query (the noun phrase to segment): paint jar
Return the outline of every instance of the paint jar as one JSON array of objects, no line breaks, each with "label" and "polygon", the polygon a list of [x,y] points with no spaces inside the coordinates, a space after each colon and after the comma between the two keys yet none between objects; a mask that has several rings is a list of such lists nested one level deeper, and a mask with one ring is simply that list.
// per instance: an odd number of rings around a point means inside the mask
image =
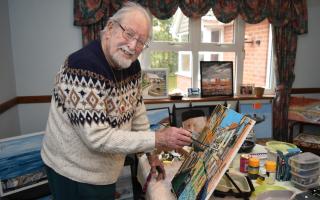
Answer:
[{"label": "paint jar", "polygon": [[249,154],[248,156],[248,154],[241,154],[240,159],[240,172],[245,173],[249,172],[248,171]]},{"label": "paint jar", "polygon": [[250,157],[252,158],[249,158],[248,165],[248,177],[253,180],[256,180],[258,178],[259,174],[259,168],[260,162],[259,158],[254,157]]},{"label": "paint jar", "polygon": [[277,162],[268,160],[265,162],[266,174],[266,183],[269,184],[274,184],[276,176],[276,163]]}]

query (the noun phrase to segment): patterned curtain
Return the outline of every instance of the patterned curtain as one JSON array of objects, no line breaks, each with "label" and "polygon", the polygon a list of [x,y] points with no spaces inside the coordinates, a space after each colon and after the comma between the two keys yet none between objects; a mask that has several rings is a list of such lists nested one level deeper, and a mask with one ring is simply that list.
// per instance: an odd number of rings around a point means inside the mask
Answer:
[{"label": "patterned curtain", "polygon": [[284,141],[288,141],[288,109],[290,93],[295,77],[294,70],[295,59],[296,55],[297,43],[297,35],[294,31],[293,26],[289,24],[283,27],[274,27],[273,29],[274,39],[273,43],[276,57],[276,67],[275,71],[276,79],[276,96],[274,100],[273,107],[273,125],[274,123],[273,132],[273,138],[279,140]]},{"label": "patterned curtain", "polygon": [[298,34],[302,34],[307,32],[307,8],[306,1],[294,1],[290,4],[289,0],[280,4],[278,0],[274,0],[270,6],[277,11],[270,15],[268,19],[273,23],[273,28],[274,40],[273,40],[276,58],[276,65],[275,69],[276,81],[276,95],[273,106],[273,138],[278,140],[290,142],[288,136],[288,114],[290,93],[295,78],[294,69],[297,46]]},{"label": "patterned curtain", "polygon": [[[191,18],[198,18],[204,15],[212,8],[213,12],[218,20],[224,23],[229,23],[240,15],[245,22],[253,24],[258,23],[267,18],[274,28],[274,41],[275,53],[277,61],[275,68],[277,80],[277,87],[274,105],[274,110],[277,111],[281,110],[281,112],[274,112],[274,133],[273,138],[281,140],[287,140],[288,126],[288,103],[290,91],[294,80],[294,69],[297,40],[297,35],[307,33],[308,27],[307,4],[307,0],[136,0],[136,2],[149,9],[152,15],[160,19],[167,19],[173,16],[177,9],[180,8],[183,14]],[[74,25],[82,27],[83,46],[92,40],[99,38],[99,32],[104,26],[109,17],[117,10],[119,9],[125,0],[74,0]]]}]

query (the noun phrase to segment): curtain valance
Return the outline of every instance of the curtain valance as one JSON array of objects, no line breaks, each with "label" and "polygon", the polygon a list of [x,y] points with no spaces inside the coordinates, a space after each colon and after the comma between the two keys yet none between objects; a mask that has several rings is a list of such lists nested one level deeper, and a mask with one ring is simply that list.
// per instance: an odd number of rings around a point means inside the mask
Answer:
[{"label": "curtain valance", "polygon": [[[297,34],[302,34],[307,32],[307,4],[306,0],[134,0],[143,6],[149,8],[152,15],[160,19],[167,19],[173,16],[176,11],[179,7],[186,17],[197,18],[203,16],[212,8],[213,12],[218,20],[224,23],[227,23],[233,20],[239,15],[246,22],[252,24],[258,23],[266,18],[275,26],[284,26],[290,23]],[[125,0],[74,0],[74,25],[79,26],[89,26],[97,23],[102,24],[117,10],[119,9]]]}]

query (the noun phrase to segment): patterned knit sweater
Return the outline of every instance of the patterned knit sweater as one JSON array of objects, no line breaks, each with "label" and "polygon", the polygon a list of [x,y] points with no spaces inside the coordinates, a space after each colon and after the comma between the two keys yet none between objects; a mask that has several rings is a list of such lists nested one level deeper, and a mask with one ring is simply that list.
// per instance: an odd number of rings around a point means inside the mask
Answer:
[{"label": "patterned knit sweater", "polygon": [[80,182],[99,185],[115,183],[123,167],[124,161],[126,154],[152,150],[155,146],[155,137],[154,132],[149,132],[149,124],[146,114],[146,110],[142,100],[141,89],[141,82],[140,78],[141,72],[140,64],[137,60],[127,69],[113,71],[105,58],[99,41],[94,41],[87,46],[69,56],[60,70],[57,75],[45,134],[41,155],[44,162],[58,173],[73,180]]}]

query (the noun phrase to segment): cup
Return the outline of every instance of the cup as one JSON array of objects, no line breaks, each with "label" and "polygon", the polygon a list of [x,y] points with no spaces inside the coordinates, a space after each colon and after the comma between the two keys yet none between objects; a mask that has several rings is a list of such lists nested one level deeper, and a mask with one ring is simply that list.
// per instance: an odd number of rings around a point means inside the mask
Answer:
[{"label": "cup", "polygon": [[265,89],[262,87],[254,87],[254,92],[256,97],[261,98],[263,96],[264,92]]}]

